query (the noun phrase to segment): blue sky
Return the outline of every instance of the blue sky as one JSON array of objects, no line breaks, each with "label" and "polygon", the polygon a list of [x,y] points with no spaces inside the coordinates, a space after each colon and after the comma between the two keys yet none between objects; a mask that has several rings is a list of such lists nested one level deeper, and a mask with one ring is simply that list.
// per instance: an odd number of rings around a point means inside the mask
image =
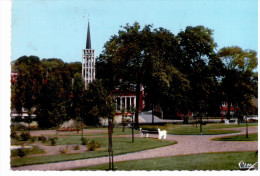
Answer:
[{"label": "blue sky", "polygon": [[86,46],[86,41],[88,18],[90,18],[90,24],[92,48],[96,50],[96,57],[100,54],[103,49],[104,43],[109,40],[110,36],[117,34],[118,30],[127,23],[132,24],[136,21],[142,25],[149,24],[153,24],[155,28],[162,27],[167,29],[176,34],[188,26],[204,25],[204,26],[214,30],[214,37],[219,49],[226,46],[232,46],[236,45],[246,49],[252,49],[257,51],[258,47],[258,4],[257,0],[130,0],[31,0],[13,0],[12,5],[12,61],[24,55],[35,55],[41,58],[60,58],[67,62],[81,61],[82,57],[82,50]]}]

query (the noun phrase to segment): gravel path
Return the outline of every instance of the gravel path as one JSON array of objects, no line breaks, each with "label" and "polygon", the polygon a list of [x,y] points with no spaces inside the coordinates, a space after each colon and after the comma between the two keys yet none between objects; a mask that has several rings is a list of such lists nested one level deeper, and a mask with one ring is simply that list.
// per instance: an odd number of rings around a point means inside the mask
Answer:
[{"label": "gravel path", "polygon": [[[152,158],[173,156],[189,154],[193,154],[215,152],[241,151],[254,151],[258,150],[258,141],[245,142],[231,141],[225,142],[227,141],[214,141],[210,139],[217,137],[236,135],[239,134],[245,134],[245,128],[232,128],[232,130],[239,130],[243,132],[234,134],[212,135],[167,135],[167,140],[173,141],[177,141],[177,144],[159,148],[153,149],[132,153],[114,156],[114,162],[123,161],[136,160]],[[108,157],[99,157],[101,158],[96,158],[79,160],[69,161],[54,163],[33,165],[17,167],[11,168],[14,170],[62,170],[83,167],[109,163],[108,162]],[[249,127],[249,133],[258,133],[258,127]],[[155,137],[156,139],[157,135],[150,135],[150,137]]]}]

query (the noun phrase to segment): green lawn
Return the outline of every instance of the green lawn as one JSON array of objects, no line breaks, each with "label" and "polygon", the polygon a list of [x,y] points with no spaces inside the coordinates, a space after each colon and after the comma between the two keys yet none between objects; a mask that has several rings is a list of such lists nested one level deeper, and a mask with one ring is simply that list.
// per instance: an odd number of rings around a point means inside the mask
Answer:
[{"label": "green lawn", "polygon": [[[131,161],[120,162],[114,163],[116,170],[127,170],[125,171],[134,170],[144,170],[148,171],[155,170],[239,170],[238,163],[241,161],[252,164],[258,161],[258,154],[255,152],[229,152],[225,153],[212,153],[202,154],[186,155],[170,157],[162,158],[150,159]],[[93,166],[89,167],[74,169],[75,170],[108,170],[108,163],[103,165]]]},{"label": "green lawn", "polygon": [[[107,148],[108,146],[108,139],[104,137],[97,137],[93,138],[89,137],[88,139],[93,139],[102,143],[101,148],[103,148],[103,150],[99,151],[87,151],[83,153],[77,154],[64,154],[47,156],[27,157],[21,158],[11,159],[11,166],[13,167],[18,166],[35,164],[48,163],[62,161],[74,160],[90,158],[106,156],[108,156]],[[131,138],[120,138],[114,137],[113,140],[113,147],[114,155],[115,155],[134,152],[149,149],[175,144],[177,142],[172,142],[164,140],[153,139],[149,138],[135,138],[135,142],[133,144]],[[81,143],[80,136],[66,136],[68,137],[58,139],[58,145],[80,144]]]},{"label": "green lawn", "polygon": [[[193,125],[189,125],[171,124],[167,124],[163,126],[155,125],[145,125],[141,126],[141,128],[151,130],[156,130],[159,128],[162,130],[167,130],[168,135],[169,134],[184,135],[199,135],[200,133],[200,126],[198,123],[197,128],[195,124]],[[239,126],[234,124],[227,125],[223,124],[208,124],[202,126],[202,134],[207,135],[224,134],[240,132],[236,130],[232,130],[232,128],[243,127],[245,127],[245,124],[240,124]],[[256,126],[259,124],[257,123],[250,123],[249,126]],[[223,130],[223,128],[230,128],[230,130]]]},{"label": "green lawn", "polygon": [[247,135],[228,136],[230,137],[216,138],[212,140],[221,141],[258,141],[258,133],[253,133],[255,134],[249,134],[247,139],[246,136]]},{"label": "green lawn", "polygon": [[[125,130],[123,133],[122,128],[118,128],[120,127],[116,128],[113,128],[113,135],[128,135],[132,134],[132,129],[130,128],[125,128]],[[87,130],[105,130],[104,132],[98,133],[92,133],[84,134],[84,136],[103,136],[108,134],[107,130],[108,132],[108,130],[109,129],[105,128],[101,127],[103,128],[91,128]],[[60,135],[68,136],[71,135],[76,135],[81,136],[81,131],[77,134],[68,134],[64,133]],[[140,133],[139,130],[134,130],[134,134],[138,134]]]}]

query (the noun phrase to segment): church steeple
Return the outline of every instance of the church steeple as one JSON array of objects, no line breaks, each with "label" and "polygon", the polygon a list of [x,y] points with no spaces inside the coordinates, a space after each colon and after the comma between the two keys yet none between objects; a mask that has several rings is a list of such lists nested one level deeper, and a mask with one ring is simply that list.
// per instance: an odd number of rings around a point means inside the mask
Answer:
[{"label": "church steeple", "polygon": [[90,31],[90,27],[89,22],[88,20],[88,25],[87,38],[86,45],[86,49],[91,49],[91,44]]},{"label": "church steeple", "polygon": [[93,49],[91,49],[91,42],[90,33],[90,29],[89,20],[88,23],[88,27],[87,36],[86,47],[87,48],[83,49],[82,58],[82,77],[85,83],[85,89],[87,89],[89,83],[94,81],[95,79],[95,50]]}]

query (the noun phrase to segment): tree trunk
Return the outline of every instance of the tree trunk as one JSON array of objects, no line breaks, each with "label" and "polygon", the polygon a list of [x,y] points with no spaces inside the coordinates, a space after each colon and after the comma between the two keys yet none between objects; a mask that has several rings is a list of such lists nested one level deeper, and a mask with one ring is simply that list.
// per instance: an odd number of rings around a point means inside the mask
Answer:
[{"label": "tree trunk", "polygon": [[231,105],[230,107],[231,103],[229,100],[227,103],[228,106],[227,119],[230,120],[230,111]]},{"label": "tree trunk", "polygon": [[136,88],[136,104],[135,119],[135,125],[137,129],[139,126],[139,117],[138,119],[139,115],[139,107],[140,93],[140,83],[137,83]]},{"label": "tree trunk", "polygon": [[152,124],[154,124],[154,103],[152,106]]}]

